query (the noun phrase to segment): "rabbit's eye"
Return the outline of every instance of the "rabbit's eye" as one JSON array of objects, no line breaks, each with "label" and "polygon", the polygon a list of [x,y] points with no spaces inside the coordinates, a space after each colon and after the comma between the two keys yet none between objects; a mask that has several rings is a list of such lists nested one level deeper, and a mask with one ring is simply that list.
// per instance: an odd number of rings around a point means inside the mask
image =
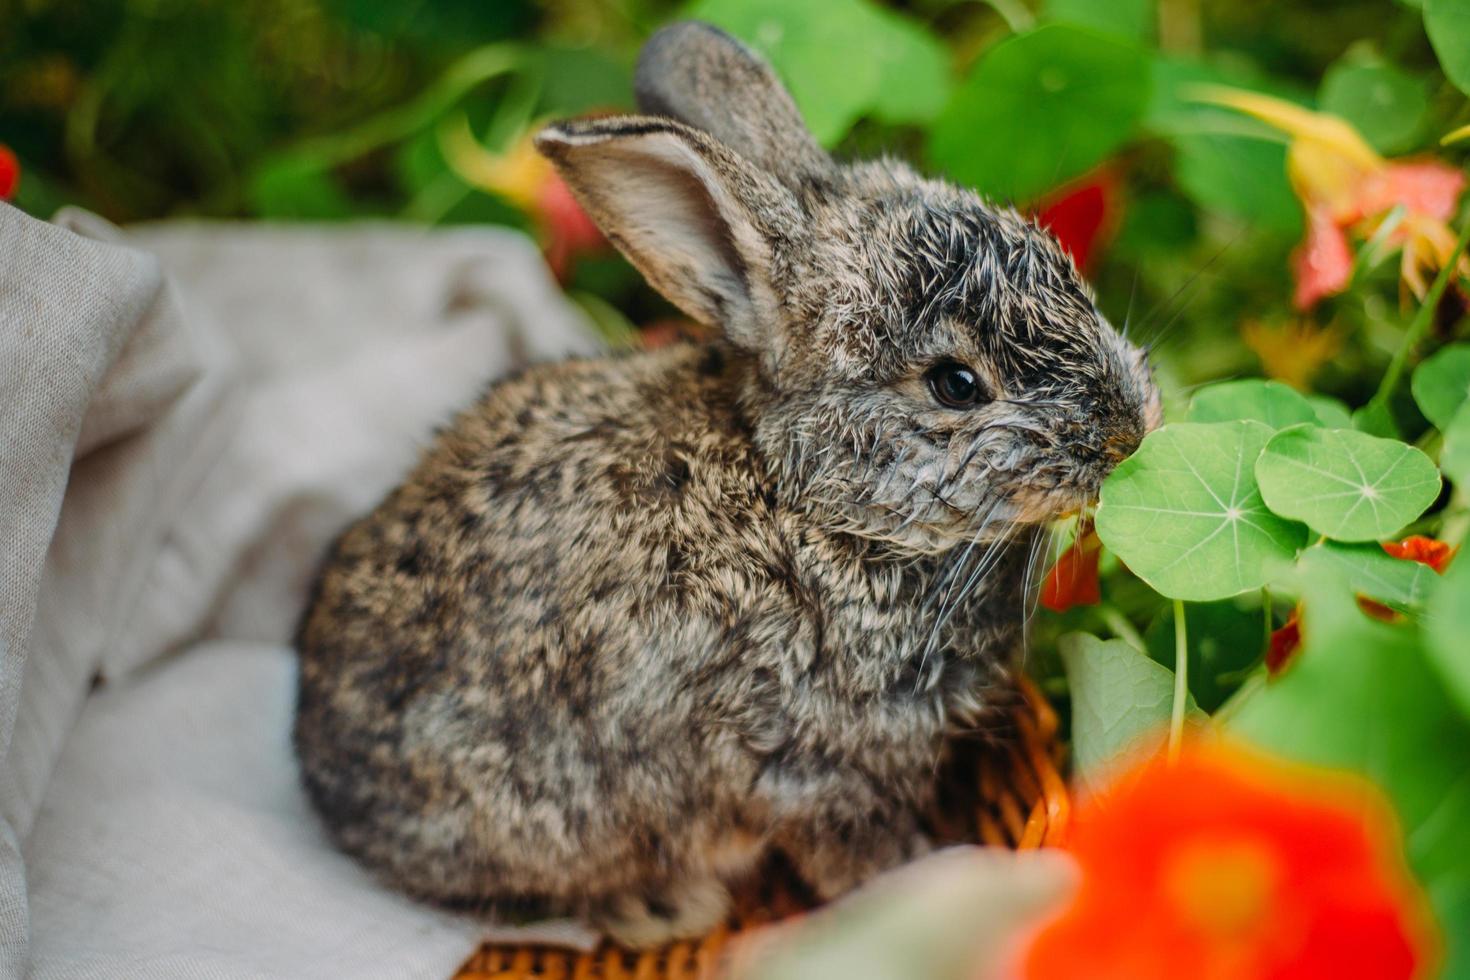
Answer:
[{"label": "rabbit's eye", "polygon": [[937,401],[948,407],[961,409],[973,407],[982,401],[983,393],[977,376],[971,368],[954,361],[942,361],[929,369],[926,376],[930,389]]}]

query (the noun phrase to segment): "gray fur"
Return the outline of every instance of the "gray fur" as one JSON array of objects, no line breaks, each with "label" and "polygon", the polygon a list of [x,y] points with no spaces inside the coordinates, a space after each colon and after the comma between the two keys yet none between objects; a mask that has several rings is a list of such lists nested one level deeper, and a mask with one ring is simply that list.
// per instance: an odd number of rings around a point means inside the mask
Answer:
[{"label": "gray fur", "polygon": [[[539,367],[498,383],[441,434],[405,483],[336,542],[300,630],[301,684],[295,739],[309,793],[339,843],[394,885],[439,902],[584,914],[630,946],[705,932],[728,913],[727,885],[773,848],[785,852],[820,897],[833,897],[930,846],[926,820],[947,733],[980,725],[1005,696],[1024,617],[1025,570],[1039,524],[1078,505],[1158,420],[1158,399],[1143,358],[1101,319],[1068,257],[1029,220],[890,161],[840,166],[813,148],[785,94],[759,59],[712,29],[679,25],[655,37],[638,73],[642,99],[681,118],[621,117],[553,126],[540,143],[608,235],[671,300],[725,330],[714,344]],[[923,375],[942,357],[971,365],[994,399],[966,412],[939,406]],[[779,147],[796,147],[797,165],[782,168]]]}]

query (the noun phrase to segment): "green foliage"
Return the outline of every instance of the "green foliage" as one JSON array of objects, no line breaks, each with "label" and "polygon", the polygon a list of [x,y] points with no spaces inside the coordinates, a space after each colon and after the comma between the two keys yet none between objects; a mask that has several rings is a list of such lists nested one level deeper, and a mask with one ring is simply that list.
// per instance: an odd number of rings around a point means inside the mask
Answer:
[{"label": "green foliage", "polygon": [[1463,489],[1470,487],[1470,407],[1461,407],[1444,432],[1444,442],[1441,452],[1441,467],[1446,475]]},{"label": "green foliage", "polygon": [[1446,429],[1460,408],[1470,397],[1470,344],[1461,343],[1447,346],[1421,362],[1412,375],[1412,391],[1419,408],[1430,422],[1442,429]]},{"label": "green foliage", "polygon": [[1119,465],[1104,483],[1096,518],[1098,535],[1137,575],[1167,597],[1200,601],[1224,598],[1262,587],[1305,541],[1306,529],[1273,513],[1265,506],[1254,475],[1254,463],[1271,436],[1271,428],[1254,420],[1206,424],[1188,423],[1169,425],[1148,435],[1139,451]]},{"label": "green foliage", "polygon": [[709,21],[737,35],[767,56],[786,82],[814,135],[825,144],[836,143],[860,116],[870,111],[893,122],[923,122],[935,117],[948,96],[948,61],[944,50],[932,36],[913,23],[866,0],[821,0],[795,4],[785,0],[697,0],[686,12],[689,17]]},{"label": "green foliage", "polygon": [[1191,422],[1218,422],[1240,420],[1254,420],[1278,429],[1302,423],[1320,424],[1319,414],[1310,401],[1281,382],[1246,379],[1208,386],[1197,393],[1191,402],[1187,418]]},{"label": "green foliage", "polygon": [[[934,125],[929,146],[931,157],[955,178],[1002,199],[1027,201],[1095,165],[1127,139],[1147,108],[1150,86],[1147,58],[1139,48],[1123,39],[1069,26],[1051,25],[1005,40],[984,54]],[[997,138],[1000,133],[1027,133],[1025,140]]]},{"label": "green foliage", "polygon": [[1452,696],[1457,699],[1462,712],[1470,717],[1470,562],[1454,562],[1444,577],[1443,587],[1434,595],[1426,621],[1427,649],[1431,662],[1440,672]]},{"label": "green foliage", "polygon": [[[1189,691],[1200,709],[1212,713],[1220,708],[1261,661],[1264,651],[1265,633],[1262,608],[1247,608],[1237,598],[1213,602],[1191,603],[1186,606],[1187,677]],[[1172,670],[1176,654],[1175,615],[1170,605],[1149,627],[1145,636],[1147,654],[1157,663]]]},{"label": "green foliage", "polygon": [[1322,110],[1336,114],[1353,124],[1377,150],[1387,153],[1401,152],[1414,146],[1423,127],[1429,104],[1427,86],[1423,80],[1381,61],[1356,58],[1344,58],[1329,68],[1319,92],[1319,105]]},{"label": "green foliage", "polygon": [[1436,573],[1426,565],[1391,557],[1377,544],[1355,544],[1327,541],[1315,545],[1303,554],[1303,562],[1309,567],[1318,567],[1328,570],[1354,594],[1367,597],[1396,610],[1411,613],[1422,609],[1438,581]]},{"label": "green foliage", "polygon": [[1265,501],[1275,513],[1304,522],[1315,532],[1343,541],[1377,540],[1392,536],[1417,517],[1435,500],[1441,486],[1437,468],[1423,452],[1395,440],[1381,439],[1359,432],[1308,425],[1281,431],[1268,443],[1256,464],[1256,475]]},{"label": "green foliage", "polygon": [[1423,0],[1424,26],[1447,77],[1464,93],[1470,94],[1470,0]]},{"label": "green foliage", "polygon": [[1072,697],[1072,740],[1076,771],[1085,780],[1100,778],[1120,755],[1149,748],[1145,740],[1157,735],[1169,723],[1174,683],[1173,673],[1124,640],[1101,640],[1086,633],[1071,633],[1060,638],[1059,647]]},{"label": "green foliage", "polygon": [[1043,7],[1044,15],[1051,20],[1090,28],[1103,33],[1108,33],[1139,41],[1147,41],[1155,35],[1156,7],[1153,0],[1045,0]]},{"label": "green foliage", "polygon": [[[1253,691],[1226,725],[1230,732],[1286,757],[1361,773],[1388,792],[1403,825],[1409,859],[1424,883],[1451,945],[1447,976],[1466,976],[1470,965],[1470,907],[1465,890],[1470,877],[1470,851],[1463,847],[1463,831],[1470,821],[1470,724],[1449,698],[1439,673],[1432,669],[1418,633],[1411,627],[1370,621],[1356,608],[1347,589],[1321,561],[1304,561],[1300,579],[1307,611],[1303,626],[1305,645],[1290,670],[1271,684]],[[1442,584],[1441,592],[1463,607],[1470,601],[1463,579]]]}]

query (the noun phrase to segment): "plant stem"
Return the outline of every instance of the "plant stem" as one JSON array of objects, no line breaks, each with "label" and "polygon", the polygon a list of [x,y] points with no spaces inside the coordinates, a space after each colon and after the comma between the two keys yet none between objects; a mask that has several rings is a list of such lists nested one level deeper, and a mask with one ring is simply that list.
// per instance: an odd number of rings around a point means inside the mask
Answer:
[{"label": "plant stem", "polygon": [[1167,750],[1167,756],[1170,762],[1177,761],[1181,750],[1188,688],[1187,631],[1184,602],[1176,598],[1173,602],[1175,626],[1175,670],[1173,700]]},{"label": "plant stem", "polygon": [[1451,280],[1455,278],[1460,261],[1470,240],[1470,220],[1467,220],[1454,249],[1435,279],[1409,326],[1385,373],[1377,391],[1371,400],[1386,407],[1404,372],[1409,358],[1420,343],[1432,324],[1441,299]]}]

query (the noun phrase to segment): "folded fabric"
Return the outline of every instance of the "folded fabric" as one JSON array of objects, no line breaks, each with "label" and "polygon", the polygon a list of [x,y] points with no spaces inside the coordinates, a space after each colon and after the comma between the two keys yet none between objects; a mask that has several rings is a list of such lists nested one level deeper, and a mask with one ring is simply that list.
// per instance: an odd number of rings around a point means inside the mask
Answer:
[{"label": "folded fabric", "polygon": [[[491,230],[432,232],[371,224],[325,228],[170,224],[119,231],[89,215],[70,211],[47,225],[0,204],[0,527],[0,851],[0,977],[436,975],[470,952],[485,923],[445,914],[386,892],[328,845],[298,788],[287,741],[295,662],[286,644],[312,571],[330,537],[399,479],[433,431],[493,377],[533,360],[598,350],[592,331],[550,280],[536,251],[522,236]],[[554,933],[568,942],[590,938],[576,930]]]}]

